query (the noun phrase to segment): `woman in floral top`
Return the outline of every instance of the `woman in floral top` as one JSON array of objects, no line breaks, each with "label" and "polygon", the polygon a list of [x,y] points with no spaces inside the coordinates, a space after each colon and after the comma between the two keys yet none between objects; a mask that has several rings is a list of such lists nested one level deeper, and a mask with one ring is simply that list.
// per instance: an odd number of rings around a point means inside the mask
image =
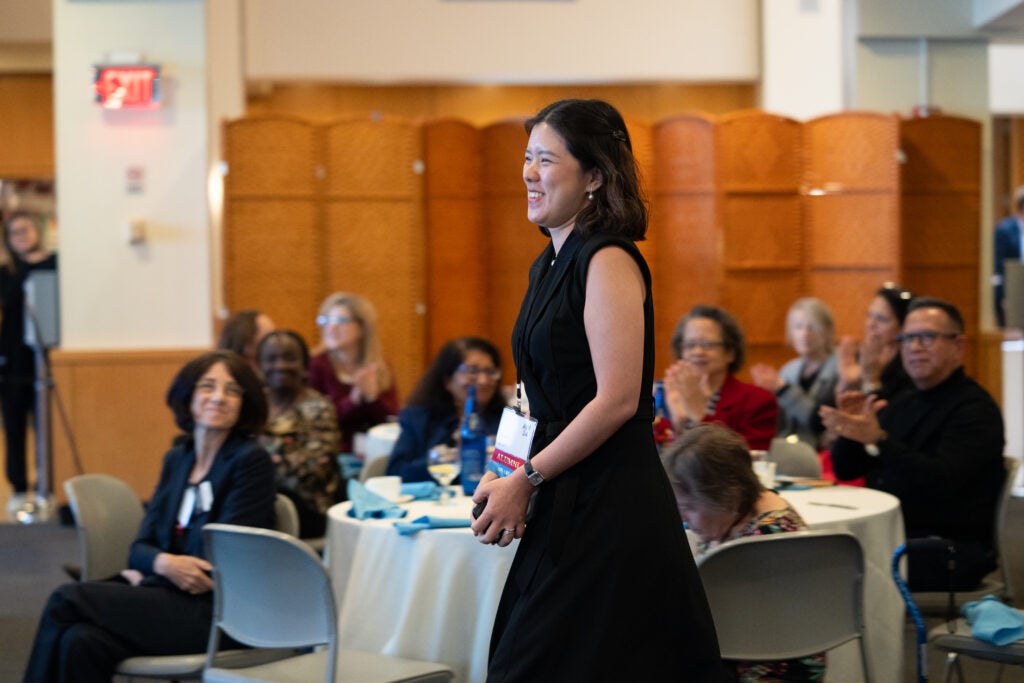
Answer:
[{"label": "woman in floral top", "polygon": [[[742,537],[807,530],[806,523],[784,498],[762,486],[753,470],[747,443],[740,435],[726,428],[714,425],[701,425],[688,430],[665,451],[663,461],[676,494],[678,508],[686,527],[700,538],[696,553],[699,557],[715,546]],[[771,681],[822,681],[825,673],[825,654],[820,654],[792,660],[760,662],[733,662],[740,682]]]},{"label": "woman in floral top", "polygon": [[326,528],[326,510],[338,500],[340,489],[340,477],[337,459],[340,437],[334,406],[326,397],[306,385],[309,360],[309,349],[301,336],[289,329],[269,333],[261,342],[258,351],[259,364],[268,389],[269,419],[261,440],[277,466],[277,490],[293,499],[299,514],[301,538],[322,537]]}]

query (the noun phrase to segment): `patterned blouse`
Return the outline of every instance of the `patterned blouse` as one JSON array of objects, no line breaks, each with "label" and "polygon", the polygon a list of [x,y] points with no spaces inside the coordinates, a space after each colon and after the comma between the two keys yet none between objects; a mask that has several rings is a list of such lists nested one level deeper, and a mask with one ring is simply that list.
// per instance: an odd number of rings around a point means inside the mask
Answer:
[{"label": "patterned blouse", "polygon": [[268,421],[261,443],[275,459],[278,489],[293,493],[312,510],[325,514],[334,501],[341,481],[337,461],[340,437],[334,406],[326,397],[312,389],[306,387],[290,408]]},{"label": "patterned blouse", "polygon": [[[814,655],[791,660],[750,662],[733,661],[740,683],[754,683],[764,680],[818,682],[823,680],[826,666],[824,652]],[[796,511],[789,506],[779,510],[769,511],[754,516],[747,524],[731,533],[725,542],[743,537],[807,530],[808,526]],[[697,547],[698,556],[703,555],[718,543],[700,542]]]}]

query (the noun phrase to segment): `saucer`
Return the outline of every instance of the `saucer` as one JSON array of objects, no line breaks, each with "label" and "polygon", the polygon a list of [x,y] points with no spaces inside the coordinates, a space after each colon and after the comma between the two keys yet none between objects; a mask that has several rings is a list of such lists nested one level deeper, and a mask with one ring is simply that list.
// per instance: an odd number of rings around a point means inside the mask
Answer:
[{"label": "saucer", "polygon": [[403,494],[396,499],[390,502],[397,504],[402,504],[410,502],[414,500],[415,496],[412,494]]}]

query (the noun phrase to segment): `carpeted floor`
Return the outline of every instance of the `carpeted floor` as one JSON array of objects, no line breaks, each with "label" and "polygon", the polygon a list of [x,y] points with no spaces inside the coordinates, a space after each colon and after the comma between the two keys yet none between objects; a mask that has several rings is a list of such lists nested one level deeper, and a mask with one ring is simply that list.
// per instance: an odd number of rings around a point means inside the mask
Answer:
[{"label": "carpeted floor", "polygon": [[[41,609],[50,593],[55,587],[68,580],[61,566],[66,563],[79,563],[76,530],[53,523],[32,525],[0,524],[0,683],[20,681]],[[1014,499],[1009,506],[1008,527],[1012,541],[1006,551],[1014,582],[1019,596],[1017,603],[1024,604],[1024,499]],[[916,683],[915,632],[908,620],[905,639],[903,683]],[[965,660],[965,673],[968,681],[994,681],[996,667],[990,663]],[[940,652],[929,651],[929,671],[931,681],[944,681],[944,659]],[[1006,669],[1001,680],[1007,683],[1024,683],[1024,669]],[[929,626],[939,625],[942,619],[929,619]],[[877,683],[900,683],[881,681]]]}]

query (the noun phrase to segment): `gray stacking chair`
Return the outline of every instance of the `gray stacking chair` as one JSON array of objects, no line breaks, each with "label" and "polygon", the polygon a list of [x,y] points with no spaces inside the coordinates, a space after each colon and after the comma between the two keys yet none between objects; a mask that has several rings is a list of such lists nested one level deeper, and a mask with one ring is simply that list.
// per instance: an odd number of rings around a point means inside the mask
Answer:
[{"label": "gray stacking chair", "polygon": [[768,454],[768,459],[776,463],[776,474],[781,475],[817,479],[821,477],[821,463],[817,453],[813,447],[805,442],[781,437],[777,437],[772,440]]},{"label": "gray stacking chair", "polygon": [[1005,602],[1010,603],[1013,599],[1013,590],[1007,554],[1003,552],[1004,543],[1008,540],[1006,536],[1006,517],[1014,482],[1021,463],[1015,457],[1004,456],[1006,476],[994,522],[994,535],[998,566],[996,571],[984,579],[977,589],[969,591],[958,591],[952,594],[947,591],[921,591],[912,593],[913,600],[923,614],[947,616],[950,611],[957,615],[959,605],[982,598],[987,595],[995,595]]},{"label": "gray stacking chair", "polygon": [[[132,488],[118,478],[103,474],[83,474],[65,481],[64,487],[78,531],[81,550],[82,581],[111,578],[126,568],[131,544],[137,535],[144,513],[142,502]],[[206,659],[205,652],[186,655],[151,656],[132,657],[121,662],[116,671],[118,677],[179,681],[200,679]],[[218,656],[218,664],[227,667],[264,662],[294,654],[294,650],[278,650],[255,654],[248,650],[226,650]],[[284,530],[298,531],[298,517],[293,505],[285,496],[278,494],[275,510],[278,514],[278,525],[284,524]]]},{"label": "gray stacking chair", "polygon": [[[863,598],[864,565],[862,549],[856,538],[850,533],[804,531],[741,538],[718,546],[700,559],[699,569],[713,617],[723,659],[746,661],[768,661],[792,659],[830,650],[853,640],[858,641],[864,680],[870,680],[865,641]],[[754,626],[759,621],[765,628]]]},{"label": "gray stacking chair", "polygon": [[1000,680],[1005,664],[1024,668],[1024,641],[1016,641],[1002,647],[981,640],[974,637],[965,619],[960,618],[952,622],[935,627],[929,632],[928,643],[937,649],[947,653],[946,683],[951,683],[954,670],[958,674],[959,680],[963,682],[964,678],[959,659],[960,655],[999,663],[996,681]]},{"label": "gray stacking chair", "polygon": [[[453,679],[453,672],[443,665],[382,655],[375,653],[340,649],[337,640],[337,614],[329,576],[319,557],[305,544],[295,538],[275,531],[223,524],[209,524],[204,527],[204,543],[214,568],[214,621],[208,649],[208,664],[202,677],[205,683],[271,682],[306,683],[396,683],[410,681],[421,683],[443,683]],[[241,643],[256,647],[318,647],[315,651],[263,665],[233,669],[220,669],[215,660],[222,632]]]},{"label": "gray stacking chair", "polygon": [[63,484],[77,529],[81,556],[81,581],[106,579],[115,576],[127,567],[129,549],[137,534],[144,515],[142,502],[132,488],[118,478],[103,474],[83,474],[71,478]]}]

